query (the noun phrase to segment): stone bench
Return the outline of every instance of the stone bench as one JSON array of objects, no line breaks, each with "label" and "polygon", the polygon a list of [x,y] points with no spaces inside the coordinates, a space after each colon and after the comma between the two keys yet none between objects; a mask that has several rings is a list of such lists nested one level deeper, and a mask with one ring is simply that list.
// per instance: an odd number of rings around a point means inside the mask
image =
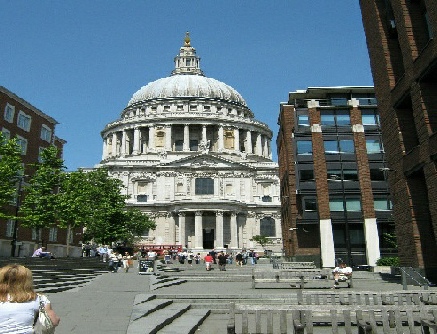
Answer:
[{"label": "stone bench", "polygon": [[297,301],[299,305],[393,305],[397,306],[408,305],[437,305],[437,291],[433,292],[402,291],[380,292],[371,291],[349,292],[345,293],[341,292],[317,292],[313,291],[305,293],[303,290],[297,290]]},{"label": "stone bench", "polygon": [[[330,269],[304,269],[296,270],[298,269],[288,270],[260,270],[254,269],[252,272],[252,289],[261,288],[286,288],[288,287],[304,289],[305,287],[318,288],[332,288],[334,284],[332,273]],[[345,283],[347,287],[351,288],[353,286],[352,281],[352,276],[348,280],[338,282],[341,283]]]},{"label": "stone bench", "polygon": [[294,305],[290,306],[270,305],[248,305],[231,303],[230,312],[227,328],[227,334],[242,333],[295,333],[300,334],[321,332],[344,333],[429,333],[430,327],[433,331],[436,327],[437,311],[435,307],[425,306],[376,306],[372,307],[366,306],[336,306],[335,308],[323,306],[304,306]]},{"label": "stone bench", "polygon": [[316,266],[314,262],[276,262],[278,263],[274,263],[274,268],[277,269],[316,269]]}]

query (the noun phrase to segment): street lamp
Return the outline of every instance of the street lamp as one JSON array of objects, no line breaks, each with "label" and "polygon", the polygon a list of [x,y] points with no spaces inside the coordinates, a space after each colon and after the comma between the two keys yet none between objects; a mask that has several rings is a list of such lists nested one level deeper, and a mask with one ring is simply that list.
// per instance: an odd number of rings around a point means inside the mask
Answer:
[{"label": "street lamp", "polygon": [[12,239],[11,244],[11,257],[15,257],[16,248],[17,244],[18,221],[18,215],[21,202],[21,195],[22,185],[25,175],[22,175],[18,176],[18,183],[16,201],[15,219],[14,224]]}]

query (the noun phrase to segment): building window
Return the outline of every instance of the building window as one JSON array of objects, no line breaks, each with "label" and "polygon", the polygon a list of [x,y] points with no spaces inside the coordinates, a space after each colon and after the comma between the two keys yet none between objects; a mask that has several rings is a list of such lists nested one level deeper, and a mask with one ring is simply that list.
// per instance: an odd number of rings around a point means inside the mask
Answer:
[{"label": "building window", "polygon": [[385,177],[383,168],[370,168],[370,177],[371,181],[385,181]]},{"label": "building window", "polygon": [[199,178],[195,179],[195,194],[198,195],[213,195],[214,193],[214,180],[211,178]]},{"label": "building window", "polygon": [[313,151],[312,150],[312,141],[310,140],[300,140],[296,142],[297,152],[298,155],[312,155]]},{"label": "building window", "polygon": [[272,197],[268,195],[264,195],[263,197],[262,195],[262,202],[272,202]]},{"label": "building window", "polygon": [[362,123],[365,127],[366,125],[370,126],[379,126],[380,122],[379,118],[379,114],[377,110],[375,109],[366,109],[362,110]]},{"label": "building window", "polygon": [[6,237],[13,237],[13,235],[15,227],[15,221],[11,219],[10,218],[7,222],[6,227]]},{"label": "building window", "polygon": [[148,195],[143,194],[139,194],[138,196],[137,194],[137,202],[147,202],[148,200]]},{"label": "building window", "polygon": [[314,170],[300,170],[299,173],[299,179],[301,182],[310,181],[314,181]]},{"label": "building window", "polygon": [[357,181],[358,179],[358,173],[356,169],[346,169],[342,170],[332,169],[328,169],[327,172],[327,179],[330,180],[336,180],[353,181]]},{"label": "building window", "polygon": [[30,116],[26,114],[22,111],[20,110],[18,114],[17,121],[17,126],[22,129],[28,132],[29,130],[30,132],[31,120],[31,116]]},{"label": "building window", "polygon": [[42,163],[42,152],[47,148],[43,147],[39,147],[38,158],[38,162],[41,163]]},{"label": "building window", "polygon": [[361,211],[361,204],[360,199],[356,198],[330,198],[329,203],[330,211],[352,211],[354,212]]},{"label": "building window", "polygon": [[43,124],[41,130],[41,139],[42,139],[50,143],[51,142],[52,134],[52,130],[47,126]]},{"label": "building window", "polygon": [[5,128],[2,128],[2,134],[4,138],[4,139],[9,140],[10,138],[10,131]]},{"label": "building window", "polygon": [[274,237],[276,236],[275,227],[275,222],[273,218],[269,217],[265,217],[260,220],[260,235],[270,237]]},{"label": "building window", "polygon": [[57,241],[57,227],[51,227],[49,230],[49,241],[53,242]]},{"label": "building window", "polygon": [[321,111],[321,125],[324,126],[350,126],[350,115],[349,110],[345,109],[339,109],[337,110],[325,110]]},{"label": "building window", "polygon": [[355,151],[354,145],[354,141],[349,139],[341,139],[339,140],[324,140],[324,146],[325,154],[353,154]]},{"label": "building window", "polygon": [[368,154],[377,154],[385,152],[383,150],[383,149],[381,141],[378,139],[366,139],[366,149]]},{"label": "building window", "polygon": [[304,211],[310,211],[312,212],[317,211],[317,202],[315,198],[304,198]]},{"label": "building window", "polygon": [[175,140],[175,151],[183,151],[183,140]]},{"label": "building window", "polygon": [[308,115],[298,115],[298,126],[301,126],[306,127],[310,126],[309,117]]},{"label": "building window", "polygon": [[4,118],[7,122],[12,123],[13,123],[14,116],[15,112],[15,107],[7,103],[5,109],[4,114]]},{"label": "building window", "polygon": [[27,151],[27,140],[24,138],[20,136],[17,136],[17,143],[21,150],[21,154],[24,155],[26,155]]},{"label": "building window", "polygon": [[190,140],[190,151],[198,151],[198,140]]},{"label": "building window", "polygon": [[375,198],[374,201],[374,210],[377,211],[387,211],[392,210],[392,205],[391,201],[387,198]]}]

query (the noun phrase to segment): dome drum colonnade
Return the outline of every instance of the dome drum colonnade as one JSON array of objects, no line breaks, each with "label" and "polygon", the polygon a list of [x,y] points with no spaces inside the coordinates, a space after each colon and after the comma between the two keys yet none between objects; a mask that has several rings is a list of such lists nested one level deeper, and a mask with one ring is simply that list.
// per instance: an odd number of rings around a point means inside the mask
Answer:
[{"label": "dome drum colonnade", "polygon": [[[128,194],[133,196],[127,201],[127,205],[138,207],[156,221],[157,229],[144,236],[143,241],[153,243],[172,244],[179,243],[196,249],[229,247],[234,248],[251,247],[250,237],[261,233],[260,221],[264,219],[264,225],[271,225],[270,237],[280,243],[281,235],[278,166],[271,159],[271,145],[272,132],[265,123],[257,121],[241,95],[233,88],[217,80],[205,77],[199,67],[200,61],[188,37],[175,60],[175,67],[171,76],[151,82],[135,93],[122,113],[120,119],[107,125],[101,134],[103,139],[103,152],[101,165],[107,167],[112,175],[122,180]],[[196,182],[208,181],[211,189],[206,192]]]}]

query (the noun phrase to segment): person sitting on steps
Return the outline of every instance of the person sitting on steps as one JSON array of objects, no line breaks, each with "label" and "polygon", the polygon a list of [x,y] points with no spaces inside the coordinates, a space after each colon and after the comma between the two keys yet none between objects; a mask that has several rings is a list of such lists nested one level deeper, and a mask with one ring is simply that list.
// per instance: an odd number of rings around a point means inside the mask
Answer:
[{"label": "person sitting on steps", "polygon": [[340,263],[338,267],[334,268],[333,273],[332,271],[334,278],[334,285],[333,289],[338,288],[339,282],[340,281],[345,281],[351,278],[352,276],[352,268],[348,266],[344,263]]}]

